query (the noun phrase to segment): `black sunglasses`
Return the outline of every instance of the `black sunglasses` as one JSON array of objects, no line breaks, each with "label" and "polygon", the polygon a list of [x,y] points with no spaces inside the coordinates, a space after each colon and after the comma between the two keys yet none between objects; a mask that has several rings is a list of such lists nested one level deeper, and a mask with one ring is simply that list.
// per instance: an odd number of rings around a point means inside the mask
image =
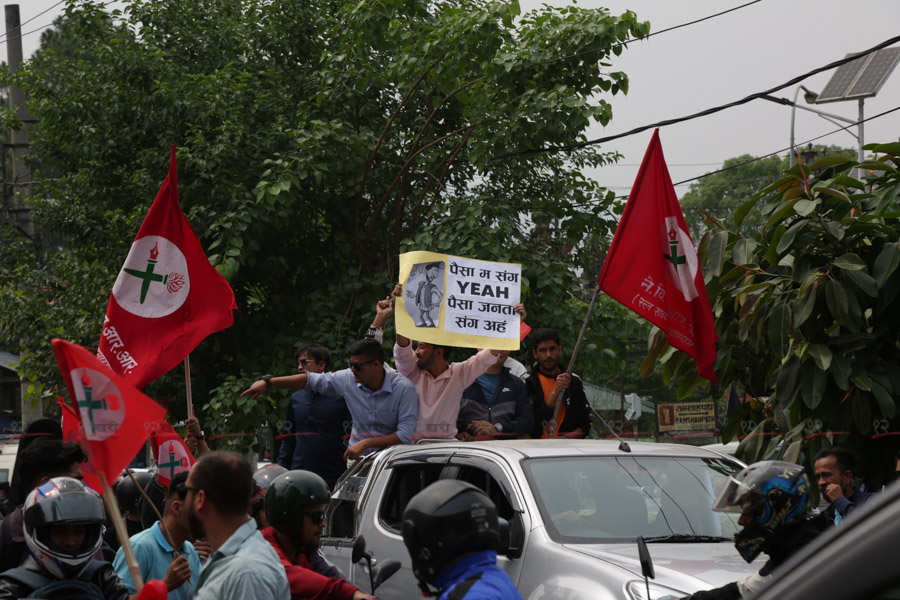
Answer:
[{"label": "black sunglasses", "polygon": [[195,487],[189,486],[185,483],[181,483],[176,486],[176,490],[178,494],[180,499],[184,499],[186,496],[188,491],[193,491],[197,492],[201,491],[201,488],[197,488]]},{"label": "black sunglasses", "polygon": [[347,361],[348,367],[352,370],[360,370],[364,366],[375,362],[380,359],[372,359],[362,362],[357,362],[350,360]]},{"label": "black sunglasses", "polygon": [[316,511],[314,512],[304,512],[303,514],[309,517],[311,522],[315,525],[318,526],[322,524],[325,521],[326,515],[325,511]]}]

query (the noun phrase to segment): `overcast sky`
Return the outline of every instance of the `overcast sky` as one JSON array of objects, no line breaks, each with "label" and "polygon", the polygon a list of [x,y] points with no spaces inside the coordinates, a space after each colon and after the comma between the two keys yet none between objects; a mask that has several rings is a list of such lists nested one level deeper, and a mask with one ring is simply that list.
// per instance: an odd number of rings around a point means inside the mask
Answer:
[{"label": "overcast sky", "polygon": [[[695,113],[775,86],[845,56],[871,47],[900,33],[900,0],[765,0],[720,17],[631,44],[613,63],[613,69],[625,71],[630,79],[630,93],[612,98],[613,119],[606,128],[595,125],[588,135],[591,139],[624,132],[642,125]],[[686,180],[717,168],[724,160],[742,154],[763,155],[789,146],[791,108],[756,99],[747,105],[661,129],[660,136],[673,181]],[[579,7],[605,6],[615,15],[629,9],[651,24],[651,31],[658,31],[741,5],[748,0],[581,0]],[[625,194],[629,190],[653,131],[648,131],[604,145],[605,150],[618,150],[626,157],[617,165],[604,168],[595,175],[601,184]],[[27,33],[50,24],[63,8],[57,0],[27,0],[19,3],[23,24],[25,56],[36,50],[41,32]],[[900,106],[900,69],[896,69],[875,97],[865,100],[865,117]],[[900,136],[900,111],[865,123],[865,142],[896,142]],[[813,114],[797,110],[795,130],[798,143],[831,131],[838,127]],[[856,120],[858,110],[856,101],[819,105],[815,108]],[[856,139],[845,131],[824,138],[817,143],[856,147]],[[807,78],[803,85],[820,92],[834,71]],[[543,4],[566,5],[571,2],[521,0],[523,12]],[[795,90],[792,86],[775,95],[791,98]],[[686,185],[677,187],[679,196],[688,189]]]}]

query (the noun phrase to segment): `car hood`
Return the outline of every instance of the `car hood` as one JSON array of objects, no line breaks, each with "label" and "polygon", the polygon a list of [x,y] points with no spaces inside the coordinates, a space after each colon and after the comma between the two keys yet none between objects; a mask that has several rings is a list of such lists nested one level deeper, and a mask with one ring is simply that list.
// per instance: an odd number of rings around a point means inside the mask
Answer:
[{"label": "car hood", "polygon": [[[648,548],[656,574],[655,583],[689,593],[718,587],[741,579],[760,570],[765,561],[760,559],[749,564],[742,559],[731,542],[715,543],[648,543]],[[627,544],[563,544],[566,548],[618,566],[635,574],[637,579],[642,579],[637,543]]]}]

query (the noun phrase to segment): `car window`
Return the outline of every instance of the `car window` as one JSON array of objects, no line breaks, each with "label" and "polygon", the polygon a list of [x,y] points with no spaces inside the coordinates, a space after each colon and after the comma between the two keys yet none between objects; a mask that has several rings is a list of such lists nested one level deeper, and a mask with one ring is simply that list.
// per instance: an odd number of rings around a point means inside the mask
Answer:
[{"label": "car window", "polygon": [[399,465],[393,467],[379,512],[379,519],[384,526],[397,532],[401,531],[402,516],[408,502],[419,492],[439,479],[445,464],[439,463],[423,463]]},{"label": "car window", "polygon": [[730,540],[738,529],[737,515],[712,512],[710,508],[718,491],[730,475],[740,470],[741,464],[724,459],[665,457],[565,457],[532,459],[525,462],[526,474],[539,504],[542,517],[551,536],[557,541],[589,543],[681,534],[719,537]]},{"label": "car window", "polygon": [[495,505],[498,511],[498,516],[508,521],[513,517],[514,511],[507,497],[502,488],[494,478],[486,471],[476,467],[470,466],[461,466],[455,474],[455,478],[474,485],[483,491],[492,501]]},{"label": "car window", "polygon": [[355,537],[357,527],[355,510],[368,475],[374,463],[373,457],[365,457],[344,474],[337,482],[326,513],[325,537],[348,538]]}]

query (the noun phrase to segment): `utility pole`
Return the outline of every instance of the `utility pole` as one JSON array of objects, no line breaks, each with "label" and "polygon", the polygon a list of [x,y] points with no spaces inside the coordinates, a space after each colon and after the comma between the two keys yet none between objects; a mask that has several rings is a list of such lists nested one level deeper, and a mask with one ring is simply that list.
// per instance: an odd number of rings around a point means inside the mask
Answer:
[{"label": "utility pole", "polygon": [[[22,199],[31,196],[31,188],[32,174],[23,160],[29,148],[28,128],[29,118],[25,104],[25,95],[18,85],[9,85],[10,106],[14,108],[17,119],[23,124],[21,128],[10,132],[10,142],[8,146],[12,151],[11,195],[3,194],[4,198],[11,198],[13,217],[20,232],[31,240],[35,241],[35,227],[30,211]],[[20,71],[23,60],[22,37],[19,4],[5,5],[6,33],[9,71],[14,75]],[[28,383],[23,381],[21,393],[21,408],[23,428],[24,424],[42,416],[43,408],[40,403],[32,409],[31,403],[24,400]],[[6,179],[5,167],[2,176]]]}]

